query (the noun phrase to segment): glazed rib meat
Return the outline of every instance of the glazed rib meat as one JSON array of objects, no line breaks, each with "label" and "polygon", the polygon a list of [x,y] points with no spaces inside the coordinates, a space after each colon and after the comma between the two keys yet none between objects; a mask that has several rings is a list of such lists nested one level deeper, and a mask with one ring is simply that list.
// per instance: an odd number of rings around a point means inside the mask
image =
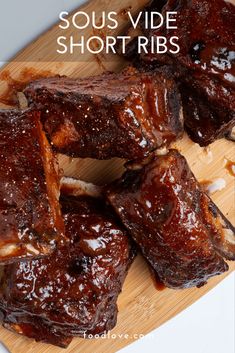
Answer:
[{"label": "glazed rib meat", "polygon": [[[175,11],[178,13],[174,17],[177,21],[173,23],[178,27],[175,29],[167,29],[165,25],[157,29],[153,29],[150,35],[164,35],[168,39],[172,36],[176,36],[179,38],[178,43],[180,47],[180,51],[175,54],[167,53],[162,56],[163,61],[165,62],[164,56],[167,55],[169,60],[179,62],[184,67],[205,73],[213,77],[218,77],[227,84],[230,85],[233,83],[232,77],[234,76],[234,54],[233,54],[235,42],[234,33],[234,26],[235,13],[234,6],[230,1],[218,0],[203,0],[205,1],[191,0],[187,1],[181,0],[168,0],[162,11],[164,17],[167,11]],[[157,60],[161,60],[161,55],[158,56]]]},{"label": "glazed rib meat", "polygon": [[[203,1],[203,2],[191,0],[187,6],[185,1],[169,1],[169,8],[176,5],[178,10],[177,23],[178,27],[177,34],[179,37],[180,52],[174,59],[188,70],[181,76],[181,91],[184,104],[184,112],[186,129],[192,139],[203,147],[217,139],[225,136],[235,124],[235,6],[229,2],[223,0]],[[192,102],[198,101],[198,96],[201,101],[192,106]],[[189,33],[187,36],[183,33]]]},{"label": "glazed rib meat", "polygon": [[235,89],[224,86],[218,80],[214,80],[208,77],[200,75],[201,77],[196,79],[196,73],[194,80],[186,78],[181,82],[180,86],[185,122],[185,128],[192,140],[198,143],[202,146],[206,146],[213,142],[219,138],[226,137],[235,125]]},{"label": "glazed rib meat", "polygon": [[223,258],[235,261],[235,241],[234,228],[216,207],[210,199],[204,192],[190,170],[185,158],[175,150],[171,150],[168,154],[155,157],[145,165],[132,164],[132,170],[128,170],[121,179],[108,188],[107,197],[129,232],[141,249],[144,256],[151,265],[160,280],[167,286],[173,288],[184,288],[203,285],[211,277],[227,271],[228,267]]},{"label": "glazed rib meat", "polygon": [[71,242],[60,247],[51,255],[38,260],[26,261],[0,267],[0,317],[5,327],[34,339],[63,347],[67,346],[71,341],[73,336],[82,336],[90,334],[100,334],[111,329],[115,326],[117,317],[117,298],[120,292],[129,267],[134,257],[134,249],[125,231],[101,199],[87,196],[95,190],[88,185],[89,192],[84,191],[84,183],[80,184],[76,182],[64,180],[62,187],[62,194],[61,201],[66,233]]},{"label": "glazed rib meat", "polygon": [[41,256],[52,252],[58,243],[65,241],[63,219],[61,215],[59,200],[59,179],[56,161],[42,128],[40,121],[40,113],[36,112],[10,110],[1,110],[0,113],[0,263],[10,262],[20,258]]},{"label": "glazed rib meat", "polygon": [[[231,129],[235,124],[235,10],[235,6],[228,1],[220,0],[207,0],[203,1],[195,0],[186,1],[182,0],[168,0],[162,11],[164,18],[169,10],[178,12],[174,17],[176,20],[177,29],[166,29],[165,25],[160,28],[148,32],[147,36],[165,36],[168,44],[171,36],[178,37],[178,44],[181,50],[176,54],[172,54],[168,52],[165,54],[142,54],[140,60],[142,65],[152,66],[161,64],[173,66],[176,74],[176,78],[180,84],[183,103],[185,123],[186,129],[192,139],[202,146],[206,146],[218,138],[224,137]],[[158,9],[157,2],[153,1],[150,10]]]},{"label": "glazed rib meat", "polygon": [[183,124],[180,114],[181,104],[177,87],[169,70],[160,70],[154,74],[139,72],[131,68],[117,74],[106,73],[100,76],[78,79],[59,77],[43,79],[32,82],[24,91],[29,103],[38,109],[42,110],[42,119],[45,131],[56,151],[75,157],[105,159],[116,157],[131,159],[142,158],[158,147],[168,144],[182,134]]}]

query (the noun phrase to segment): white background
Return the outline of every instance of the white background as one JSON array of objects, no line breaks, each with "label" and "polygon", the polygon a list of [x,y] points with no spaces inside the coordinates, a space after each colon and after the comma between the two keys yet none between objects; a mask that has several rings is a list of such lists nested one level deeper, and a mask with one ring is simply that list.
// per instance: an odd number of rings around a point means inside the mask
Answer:
[{"label": "white background", "polygon": [[[144,351],[151,353],[235,353],[235,347],[234,337],[235,327],[235,310],[234,306],[235,280],[234,274],[232,274],[209,293],[193,305],[173,319],[158,329],[152,334],[138,341],[121,351],[123,353],[141,353]],[[0,0],[0,61],[6,61],[15,54],[20,49],[57,21],[59,12],[63,10],[73,10],[83,2],[78,0],[6,0]],[[0,347],[0,353],[5,353],[4,349]]]}]

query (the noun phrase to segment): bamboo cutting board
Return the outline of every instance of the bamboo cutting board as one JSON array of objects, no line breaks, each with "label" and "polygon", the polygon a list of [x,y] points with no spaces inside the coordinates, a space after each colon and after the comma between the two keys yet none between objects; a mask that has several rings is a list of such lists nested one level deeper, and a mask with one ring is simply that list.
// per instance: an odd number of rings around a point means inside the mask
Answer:
[{"label": "bamboo cutting board", "polygon": [[[167,289],[157,291],[151,279],[149,270],[140,255],[135,261],[129,273],[122,292],[118,300],[119,308],[118,324],[112,332],[116,337],[103,339],[85,340],[78,338],[74,339],[66,352],[71,353],[101,353],[105,352],[110,353],[116,352],[136,339],[158,327],[193,303],[227,276],[229,272],[234,271],[234,265],[230,262],[230,271],[223,275],[210,280],[208,284],[199,289],[190,289],[178,291]],[[117,71],[126,64],[119,56],[102,56],[96,57],[87,53],[82,57],[73,58],[56,54],[56,39],[61,33],[60,28],[56,25],[21,52],[0,71],[0,101],[9,104],[6,99],[12,92],[14,88],[20,89],[22,82],[27,81],[34,77],[58,74],[73,77],[89,76],[94,74],[98,74],[105,70]],[[232,223],[235,224],[235,179],[225,166],[227,160],[235,161],[235,145],[231,142],[222,139],[212,144],[209,149],[203,149],[189,140],[187,136],[180,140],[175,145],[187,159],[198,180],[212,180],[223,177],[227,185],[223,190],[215,192],[211,197]],[[119,160],[103,161],[72,159],[60,155],[60,164],[66,176],[72,176],[100,184],[108,182],[119,176],[123,170],[123,163]],[[119,15],[119,32],[126,26],[126,10],[130,10],[134,13],[140,9],[148,1],[144,0],[135,1],[127,0],[94,0],[85,5],[80,9],[86,12],[116,11]],[[12,353],[62,353],[63,349],[44,344],[38,343],[0,328],[0,340],[5,343]],[[89,36],[95,33],[91,28],[84,31],[84,35]],[[66,35],[72,34],[72,30],[67,30]]]}]

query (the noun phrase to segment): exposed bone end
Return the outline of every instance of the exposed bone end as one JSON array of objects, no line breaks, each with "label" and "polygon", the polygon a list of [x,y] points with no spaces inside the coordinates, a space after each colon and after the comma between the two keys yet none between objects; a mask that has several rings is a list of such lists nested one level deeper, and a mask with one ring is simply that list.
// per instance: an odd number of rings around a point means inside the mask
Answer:
[{"label": "exposed bone end", "polygon": [[234,245],[235,247],[235,237],[233,232],[231,232],[233,231],[229,229],[225,229],[224,232],[225,240],[232,245]]},{"label": "exposed bone end", "polygon": [[45,255],[49,254],[51,251],[51,247],[48,245],[43,246],[42,244],[40,247],[42,252],[40,252],[38,247],[37,249],[34,245],[33,245],[29,243],[26,244],[10,243],[6,245],[5,245],[0,248],[0,258],[4,260],[4,264],[13,262],[12,261],[12,257],[13,259],[18,256],[20,252],[23,252],[22,258],[29,258],[33,256],[38,256],[42,253]]},{"label": "exposed bone end", "polygon": [[149,164],[150,162],[154,157],[154,152],[147,157],[143,159],[139,160],[131,161],[126,162],[125,165],[124,165],[127,170],[131,170],[134,171],[142,169],[145,165]]},{"label": "exposed bone end", "polygon": [[229,260],[235,260],[235,235],[234,228],[229,228],[225,221],[220,217],[219,216],[221,223],[222,227],[221,231],[222,235],[220,244],[221,246],[221,250],[224,254],[225,257]]},{"label": "exposed bone end", "polygon": [[8,244],[6,245],[1,247],[0,250],[0,257],[2,258],[6,258],[10,256],[11,255],[15,256],[13,255],[18,251],[18,247],[17,244]]},{"label": "exposed bone end", "polygon": [[76,179],[67,177],[63,177],[61,180],[61,194],[69,195],[74,196],[89,196],[97,198],[102,197],[102,193],[103,189],[102,186],[99,186]]},{"label": "exposed bone end", "polygon": [[19,107],[20,109],[24,109],[28,108],[28,102],[26,97],[23,92],[17,92],[17,96]]},{"label": "exposed bone end", "polygon": [[235,141],[235,127],[233,127],[231,131],[228,133],[227,138],[228,139],[232,141]]},{"label": "exposed bone end", "polygon": [[155,151],[155,155],[159,156],[166,155],[168,154],[169,150],[165,145],[164,147],[160,148]]},{"label": "exposed bone end", "polygon": [[223,214],[208,196],[205,196],[209,198],[209,207],[206,211],[204,208],[205,213],[209,220],[210,224],[214,225],[216,233],[211,239],[214,246],[217,252],[227,260],[235,260],[235,228]]}]

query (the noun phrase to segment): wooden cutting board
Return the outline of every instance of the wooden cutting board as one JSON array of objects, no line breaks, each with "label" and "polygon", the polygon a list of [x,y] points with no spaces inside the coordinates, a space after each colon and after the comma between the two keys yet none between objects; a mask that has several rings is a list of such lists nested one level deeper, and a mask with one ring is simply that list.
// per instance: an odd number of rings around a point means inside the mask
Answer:
[{"label": "wooden cutting board", "polygon": [[[117,326],[112,332],[117,338],[96,339],[92,340],[74,339],[66,352],[99,353],[113,353],[134,341],[138,335],[144,335],[158,327],[193,303],[221,281],[234,269],[234,265],[230,262],[230,271],[223,275],[210,280],[208,284],[201,288],[176,291],[168,289],[157,291],[154,285],[147,267],[140,255],[135,261],[129,273],[124,286],[123,291],[118,300],[119,308],[119,313]],[[82,57],[72,58],[68,56],[59,57],[56,53],[56,39],[61,33],[59,26],[55,25],[21,52],[0,71],[0,100],[6,103],[6,92],[9,96],[13,87],[20,89],[22,81],[26,81],[33,77],[58,74],[73,77],[89,76],[107,70],[117,71],[125,64],[120,57],[100,56],[96,58],[92,55],[87,53]],[[212,180],[223,177],[227,185],[223,190],[215,192],[211,197],[232,223],[235,223],[235,179],[225,166],[227,160],[235,161],[235,147],[234,143],[224,140],[217,141],[211,145],[209,149],[203,149],[193,143],[186,136],[175,145],[187,159],[193,171],[199,180]],[[101,183],[111,181],[122,173],[123,168],[121,160],[101,161],[72,159],[60,155],[60,164],[64,171],[65,175],[77,177],[93,182]],[[93,0],[80,9],[88,13],[92,11],[101,12],[101,10],[118,12],[121,24],[119,28],[120,32],[127,24],[126,10],[131,10],[134,14],[148,1],[144,0],[135,1],[127,0]],[[55,353],[64,352],[63,349],[44,344],[38,343],[0,328],[0,340],[4,342],[12,353]],[[83,32],[87,36],[91,36],[94,32],[90,29]],[[73,33],[69,30],[66,35]],[[121,335],[127,334],[126,339]]]}]

